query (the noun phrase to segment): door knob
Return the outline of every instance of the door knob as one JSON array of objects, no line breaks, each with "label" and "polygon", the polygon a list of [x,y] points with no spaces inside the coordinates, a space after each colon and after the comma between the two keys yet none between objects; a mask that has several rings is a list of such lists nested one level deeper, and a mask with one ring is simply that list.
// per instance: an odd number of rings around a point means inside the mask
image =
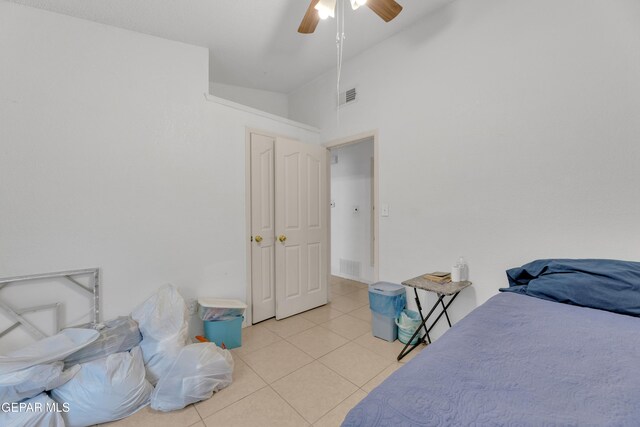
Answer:
[{"label": "door knob", "polygon": [[259,243],[264,239],[260,236],[258,234],[255,238],[255,240],[258,244]]},{"label": "door knob", "polygon": [[284,235],[280,235],[279,238],[278,238],[281,243],[283,243],[286,241],[287,237]]}]

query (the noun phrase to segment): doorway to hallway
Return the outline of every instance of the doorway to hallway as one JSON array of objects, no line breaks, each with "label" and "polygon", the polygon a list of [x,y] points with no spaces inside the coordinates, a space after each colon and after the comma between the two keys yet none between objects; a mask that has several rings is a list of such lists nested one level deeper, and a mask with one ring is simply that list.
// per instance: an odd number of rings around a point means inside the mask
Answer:
[{"label": "doorway to hallway", "polygon": [[338,277],[368,284],[377,281],[378,271],[377,264],[377,248],[376,233],[377,225],[375,211],[376,192],[375,159],[375,141],[373,135],[330,147],[330,171],[331,253],[330,262],[332,275]]}]

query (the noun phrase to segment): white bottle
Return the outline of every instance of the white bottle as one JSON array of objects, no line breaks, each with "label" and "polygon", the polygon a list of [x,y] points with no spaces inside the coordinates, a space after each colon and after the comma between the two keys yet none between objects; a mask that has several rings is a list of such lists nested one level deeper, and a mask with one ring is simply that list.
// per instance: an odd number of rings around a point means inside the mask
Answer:
[{"label": "white bottle", "polygon": [[459,267],[460,273],[460,280],[458,281],[468,281],[469,279],[469,268],[467,263],[464,257],[460,257],[457,262],[456,266]]},{"label": "white bottle", "polygon": [[461,269],[460,265],[456,264],[453,267],[452,265],[451,276],[451,281],[454,282],[460,282],[461,280]]}]

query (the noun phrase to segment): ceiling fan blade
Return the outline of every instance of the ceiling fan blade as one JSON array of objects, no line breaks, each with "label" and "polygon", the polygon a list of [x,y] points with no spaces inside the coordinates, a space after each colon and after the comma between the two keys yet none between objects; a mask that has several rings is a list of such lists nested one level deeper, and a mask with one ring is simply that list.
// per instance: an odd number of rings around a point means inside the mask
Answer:
[{"label": "ceiling fan blade", "polygon": [[321,0],[312,0],[304,16],[298,29],[298,32],[304,34],[309,34],[314,32],[320,20],[318,12],[315,7],[319,2]]},{"label": "ceiling fan blade", "polygon": [[402,6],[393,0],[368,0],[366,5],[386,22],[393,20],[402,10]]}]

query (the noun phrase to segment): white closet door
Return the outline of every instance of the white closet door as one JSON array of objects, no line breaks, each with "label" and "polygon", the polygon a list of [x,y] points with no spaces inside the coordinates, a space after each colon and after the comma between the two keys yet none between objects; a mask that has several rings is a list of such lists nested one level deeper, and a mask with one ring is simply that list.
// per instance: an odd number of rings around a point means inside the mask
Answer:
[{"label": "white closet door", "polygon": [[327,303],[328,241],[328,207],[327,150],[323,147],[277,137],[275,145],[275,222],[276,240],[275,244],[276,276],[276,318],[281,319],[316,307]]},{"label": "white closet door", "polygon": [[274,184],[274,138],[257,134],[251,134],[251,233],[253,238],[251,252],[252,322],[256,323],[275,316],[275,216],[274,203],[275,199]]}]

